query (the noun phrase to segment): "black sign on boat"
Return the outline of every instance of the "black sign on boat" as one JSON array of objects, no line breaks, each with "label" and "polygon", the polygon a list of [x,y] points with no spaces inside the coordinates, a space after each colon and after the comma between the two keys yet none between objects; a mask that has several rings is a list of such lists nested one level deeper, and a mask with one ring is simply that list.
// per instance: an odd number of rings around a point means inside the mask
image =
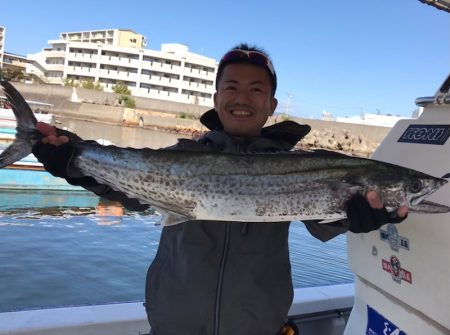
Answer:
[{"label": "black sign on boat", "polygon": [[440,145],[444,145],[450,135],[450,125],[432,125],[416,124],[412,124],[406,129],[397,142],[415,143]]}]

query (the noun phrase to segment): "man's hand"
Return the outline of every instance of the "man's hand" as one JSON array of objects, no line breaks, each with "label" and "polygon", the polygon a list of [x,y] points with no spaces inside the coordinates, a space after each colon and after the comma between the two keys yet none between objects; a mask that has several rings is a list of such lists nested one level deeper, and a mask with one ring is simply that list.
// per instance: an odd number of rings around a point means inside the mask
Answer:
[{"label": "man's hand", "polygon": [[[385,206],[384,205],[382,201],[377,192],[373,191],[367,191],[366,196],[367,200],[371,208],[376,209],[381,209]],[[406,218],[406,217],[408,213],[408,207],[406,206],[402,206],[398,208],[396,213],[399,218]]]},{"label": "man's hand", "polygon": [[366,196],[358,195],[353,196],[347,203],[347,215],[349,223],[349,230],[354,233],[364,233],[379,229],[383,225],[389,223],[401,223],[407,216],[408,212],[408,208],[404,206],[399,207],[396,212],[390,213],[385,209],[382,200],[376,191],[368,191]]},{"label": "man's hand", "polygon": [[58,136],[56,128],[46,123],[38,122],[35,126],[43,136],[42,140],[34,144],[32,151],[35,156],[43,165],[46,171],[57,177],[68,178],[67,172],[67,168],[69,165],[74,152],[74,148],[71,143],[69,137],[65,136]]},{"label": "man's hand", "polygon": [[55,127],[43,122],[38,122],[36,125],[37,130],[43,135],[44,135],[43,139],[40,141],[44,144],[51,144],[57,146],[69,142],[69,138],[66,136],[57,136],[57,132]]}]

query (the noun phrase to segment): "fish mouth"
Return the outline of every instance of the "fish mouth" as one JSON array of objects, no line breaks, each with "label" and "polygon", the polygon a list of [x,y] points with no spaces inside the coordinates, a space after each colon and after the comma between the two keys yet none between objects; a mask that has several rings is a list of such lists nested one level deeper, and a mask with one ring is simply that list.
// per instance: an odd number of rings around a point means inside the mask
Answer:
[{"label": "fish mouth", "polygon": [[420,203],[425,199],[425,195],[420,196],[412,197],[410,201],[410,205],[409,207],[417,206]]},{"label": "fish mouth", "polygon": [[440,179],[442,180],[438,180],[435,184],[434,187],[429,185],[423,189],[422,188],[421,192],[411,197],[409,202],[410,206],[416,206],[423,202],[425,198],[429,197],[432,194],[447,183],[448,181],[444,179]]},{"label": "fish mouth", "polygon": [[424,199],[431,195],[435,191],[427,191],[422,194],[411,197],[410,202],[410,206],[416,206],[425,201]]},{"label": "fish mouth", "polygon": [[450,207],[445,205],[425,200],[423,200],[416,204],[411,206],[409,206],[408,211],[412,212],[421,213],[446,213],[450,212]]}]

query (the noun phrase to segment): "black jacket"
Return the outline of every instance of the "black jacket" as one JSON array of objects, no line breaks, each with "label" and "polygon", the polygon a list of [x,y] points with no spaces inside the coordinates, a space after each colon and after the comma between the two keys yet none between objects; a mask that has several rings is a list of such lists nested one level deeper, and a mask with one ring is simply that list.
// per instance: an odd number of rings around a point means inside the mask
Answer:
[{"label": "black jacket", "polygon": [[[146,287],[146,308],[153,333],[157,335],[176,335],[249,334],[276,335],[286,320],[288,311],[292,303],[293,293],[288,245],[289,222],[279,223],[252,223],[205,221],[190,221],[173,226],[164,227],[162,233],[158,252],[148,271]],[[184,140],[171,149],[208,150],[231,152],[273,152],[290,150],[309,131],[309,127],[288,121],[264,129],[261,137],[248,139],[231,136],[221,130],[220,125],[206,124],[211,128],[217,129],[208,133],[198,142]],[[307,223],[321,239],[327,239],[346,231],[346,225],[338,223],[328,229],[315,223]]]}]

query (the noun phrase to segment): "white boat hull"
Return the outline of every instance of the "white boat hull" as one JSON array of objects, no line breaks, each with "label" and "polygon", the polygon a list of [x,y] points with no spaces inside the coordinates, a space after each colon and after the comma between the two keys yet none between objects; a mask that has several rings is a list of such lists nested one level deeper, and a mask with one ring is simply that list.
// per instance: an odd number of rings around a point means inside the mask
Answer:
[{"label": "white boat hull", "polygon": [[[365,234],[347,234],[348,257],[350,268],[356,275],[355,304],[345,332],[346,335],[363,334],[409,335],[414,334],[450,334],[450,242],[450,213],[442,214],[423,215],[410,213],[405,221],[396,225],[385,225],[380,230]],[[450,171],[450,101],[441,103],[427,103],[419,119],[403,120],[398,122],[380,145],[373,158],[415,169],[439,177],[447,175]],[[448,183],[431,196],[428,200],[446,205],[450,205],[450,187]],[[429,101],[439,101],[433,98]]]},{"label": "white boat hull", "polygon": [[[107,305],[57,308],[0,313],[0,335],[103,335],[147,334],[150,330],[144,307],[142,302],[133,302]],[[315,334],[338,335],[342,334],[350,308],[353,304],[353,284],[345,284],[321,287],[301,288],[295,290],[294,301],[289,314],[297,323],[302,330],[302,335]]]}]

